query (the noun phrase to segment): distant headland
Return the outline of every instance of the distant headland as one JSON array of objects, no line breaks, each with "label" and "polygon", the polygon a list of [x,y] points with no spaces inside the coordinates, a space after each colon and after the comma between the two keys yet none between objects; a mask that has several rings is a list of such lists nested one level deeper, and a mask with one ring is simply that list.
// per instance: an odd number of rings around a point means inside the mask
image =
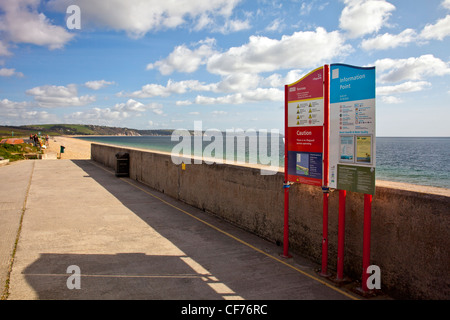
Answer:
[{"label": "distant headland", "polygon": [[53,136],[70,135],[70,136],[79,135],[90,135],[94,136],[99,135],[128,136],[170,136],[174,130],[172,129],[166,129],[144,130],[125,128],[94,125],[70,124],[45,124],[41,125],[33,125],[11,126],[4,126],[0,125],[0,137],[11,137],[28,136],[31,134],[37,134]]}]

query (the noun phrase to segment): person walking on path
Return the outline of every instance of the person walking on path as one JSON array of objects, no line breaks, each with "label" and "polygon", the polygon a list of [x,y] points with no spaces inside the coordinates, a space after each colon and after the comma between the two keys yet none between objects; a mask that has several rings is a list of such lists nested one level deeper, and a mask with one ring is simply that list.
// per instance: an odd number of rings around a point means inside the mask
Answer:
[{"label": "person walking on path", "polygon": [[37,147],[39,142],[37,134],[34,134],[33,138],[34,142],[34,146]]}]

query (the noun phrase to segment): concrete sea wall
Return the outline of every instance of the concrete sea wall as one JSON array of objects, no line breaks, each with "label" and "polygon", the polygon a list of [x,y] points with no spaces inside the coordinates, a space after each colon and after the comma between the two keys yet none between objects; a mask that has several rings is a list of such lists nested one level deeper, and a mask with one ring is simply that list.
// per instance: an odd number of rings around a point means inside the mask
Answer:
[{"label": "concrete sea wall", "polygon": [[[382,290],[395,298],[408,299],[450,299],[450,277],[448,273],[450,264],[450,197],[395,188],[377,186],[372,206],[371,264],[381,267]],[[115,153],[128,152],[130,156],[130,177],[172,197],[214,214],[266,239],[274,242],[283,240],[283,219],[284,205],[283,188],[284,174],[280,172],[274,175],[262,175],[259,169],[234,165],[187,164],[185,169],[173,163],[170,155],[143,150],[98,144],[92,144],[91,153],[92,160],[114,169],[116,162]],[[317,187],[296,184],[290,188],[290,249],[292,253],[308,257],[320,265],[321,259],[322,225],[322,190]],[[363,209],[363,194],[347,192],[346,208],[344,275],[354,279],[361,279],[362,267]],[[329,200],[329,270],[336,269],[338,217],[338,192],[331,192]]]}]

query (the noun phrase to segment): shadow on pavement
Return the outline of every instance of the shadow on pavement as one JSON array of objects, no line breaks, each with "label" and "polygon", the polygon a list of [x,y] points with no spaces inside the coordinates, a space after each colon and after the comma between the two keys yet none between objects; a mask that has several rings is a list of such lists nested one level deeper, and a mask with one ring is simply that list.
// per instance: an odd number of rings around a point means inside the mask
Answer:
[{"label": "shadow on pavement", "polygon": [[[209,286],[218,283],[207,274],[198,274],[183,260],[188,257],[166,256],[153,256],[137,253],[109,255],[55,254],[47,254],[43,253],[39,259],[25,270],[27,282],[39,293],[39,300],[55,299],[55,287],[59,293],[58,299],[83,300],[94,300],[99,299],[112,300],[140,300],[144,299],[155,300],[188,300],[193,298],[203,300],[218,300],[223,299],[223,294],[219,294]],[[67,267],[74,266],[79,267],[79,274]],[[179,289],[183,287],[190,287],[189,291]],[[80,284],[79,289],[73,287],[77,284]]]},{"label": "shadow on pavement", "polygon": [[[180,256],[148,255],[141,253],[131,253],[110,255],[94,254],[58,254],[42,253],[39,259],[27,267],[24,272],[26,279],[38,295],[39,299],[55,299],[55,288],[64,288],[56,299],[134,299],[195,300],[246,299],[254,300],[347,299],[344,295],[247,246],[157,199],[116,177],[112,171],[107,172],[98,165],[89,160],[72,160],[76,165],[84,171],[84,177],[93,179],[122,203],[122,204],[185,254]],[[241,238],[262,250],[274,253],[280,250],[276,246],[197,209],[177,201],[133,180],[127,180],[145,190],[236,237]],[[66,270],[69,265],[78,265],[81,270],[81,290],[67,290],[66,282],[71,275]],[[305,270],[310,271],[312,266],[306,266]]]}]

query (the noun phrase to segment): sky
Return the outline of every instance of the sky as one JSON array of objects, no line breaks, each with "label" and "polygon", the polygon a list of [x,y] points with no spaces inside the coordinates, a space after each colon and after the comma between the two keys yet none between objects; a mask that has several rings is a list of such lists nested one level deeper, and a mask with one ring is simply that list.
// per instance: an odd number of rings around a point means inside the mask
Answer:
[{"label": "sky", "polygon": [[283,0],[0,0],[0,125],[52,124],[90,124],[143,129],[193,129],[200,120],[203,129],[284,130],[284,85],[293,83],[311,71],[325,64],[342,63],[357,66],[376,66],[376,136],[450,136],[450,0]]}]

